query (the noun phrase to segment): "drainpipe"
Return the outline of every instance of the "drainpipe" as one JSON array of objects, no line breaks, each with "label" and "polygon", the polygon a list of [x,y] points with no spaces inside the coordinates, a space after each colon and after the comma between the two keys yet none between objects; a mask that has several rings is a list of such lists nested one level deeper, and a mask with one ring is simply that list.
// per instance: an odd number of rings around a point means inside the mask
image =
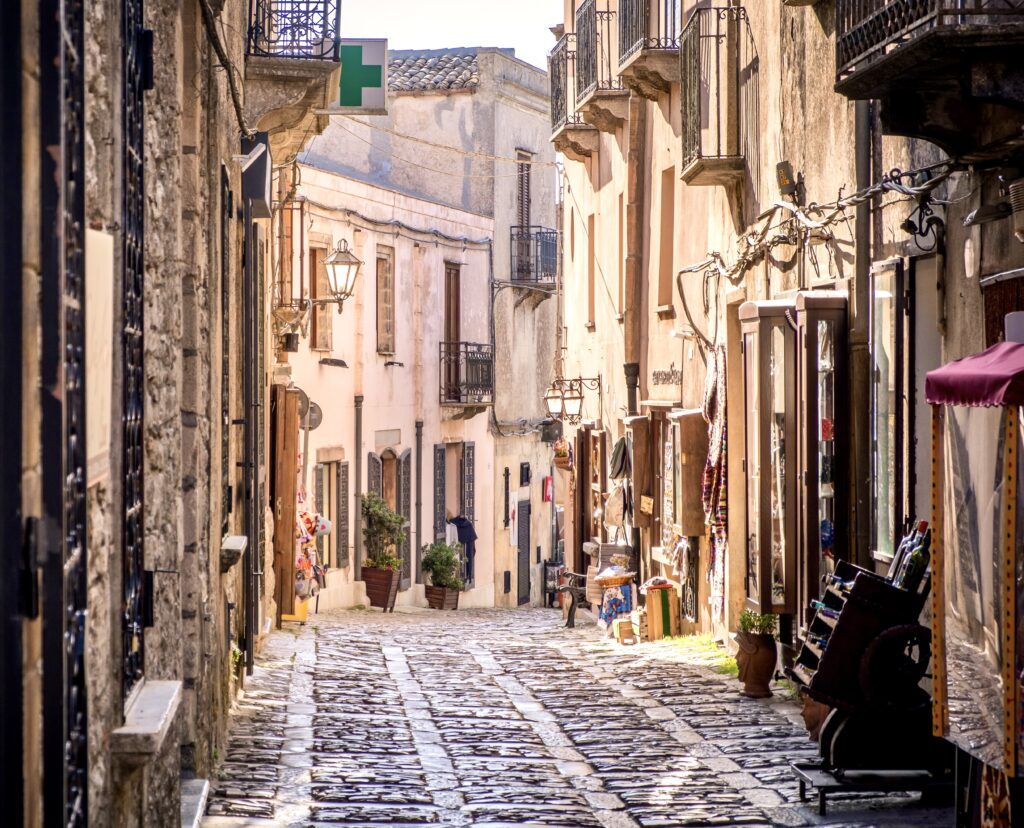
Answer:
[{"label": "drainpipe", "polygon": [[[867,568],[871,569],[870,552],[870,506],[871,502],[870,441],[870,381],[869,326],[871,254],[871,202],[865,201],[855,208],[855,269],[853,282],[850,333],[853,456],[851,460],[854,510],[851,516],[850,559]],[[872,176],[872,134],[870,101],[857,101],[855,105],[855,158],[857,189],[862,190],[871,185]]]},{"label": "drainpipe", "polygon": [[624,365],[624,370],[626,382],[627,396],[627,416],[634,416],[638,414],[638,399],[639,371],[640,367],[638,362],[629,362]]},{"label": "drainpipe", "polygon": [[355,440],[354,475],[356,492],[355,503],[355,513],[353,517],[354,537],[354,578],[357,580],[361,578],[362,549],[363,544],[361,526],[362,521],[361,511],[363,487],[362,470],[362,447],[363,443],[362,434],[362,415],[363,395],[356,395],[354,399],[355,403]]},{"label": "drainpipe", "polygon": [[422,502],[423,436],[424,420],[415,420],[415,427],[415,521],[414,525],[415,535],[414,547],[416,551],[416,572],[415,579],[417,583],[422,582],[422,573],[420,568],[422,549]]}]

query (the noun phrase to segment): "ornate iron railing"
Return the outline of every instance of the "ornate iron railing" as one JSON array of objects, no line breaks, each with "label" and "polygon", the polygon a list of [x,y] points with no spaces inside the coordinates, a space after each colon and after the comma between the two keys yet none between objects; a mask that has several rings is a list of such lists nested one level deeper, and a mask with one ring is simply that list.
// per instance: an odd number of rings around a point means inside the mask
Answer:
[{"label": "ornate iron railing", "polygon": [[581,115],[575,109],[576,53],[576,34],[566,34],[558,42],[549,56],[550,100],[552,131],[556,132],[568,126],[582,123]]},{"label": "ornate iron railing", "polygon": [[440,401],[442,405],[466,405],[489,404],[493,402],[494,386],[494,364],[493,347],[489,344],[462,342],[440,342]]},{"label": "ornate iron railing", "polygon": [[753,119],[747,109],[756,104],[757,60],[743,7],[708,7],[694,10],[680,37],[683,168],[702,158],[716,159],[742,156],[741,132],[744,122]]},{"label": "ornate iron railing", "polygon": [[247,51],[249,55],[257,56],[333,60],[337,57],[336,40],[338,36],[340,4],[338,0],[250,0],[250,19]]},{"label": "ornate iron railing", "polygon": [[585,0],[576,13],[577,58],[576,63],[577,74],[576,93],[577,105],[594,92],[622,90],[623,86],[618,71],[617,42],[614,11],[598,10],[598,0]]},{"label": "ornate iron railing", "polygon": [[620,0],[618,14],[619,56],[620,65],[626,63],[634,54],[643,49],[662,50],[675,50],[679,48],[679,32],[682,19],[681,0]]},{"label": "ornate iron railing", "polygon": [[876,63],[893,50],[904,46],[924,34],[938,29],[967,25],[998,25],[1002,23],[1024,23],[1024,0],[836,0],[836,60],[837,82]]},{"label": "ornate iron railing", "polygon": [[554,283],[557,278],[560,259],[559,252],[559,231],[547,228],[534,226],[513,226],[510,231],[511,273],[511,281],[534,284],[541,283]]},{"label": "ornate iron railing", "polygon": [[[40,342],[39,365],[46,392],[39,394],[43,523],[53,528],[42,536],[46,556],[43,575],[42,672],[42,755],[41,824],[83,828],[88,824],[89,746],[86,629],[88,578],[86,475],[85,210],[85,9],[82,3],[45,0],[38,5],[40,168]],[[4,681],[20,681],[20,675],[6,676]]]}]

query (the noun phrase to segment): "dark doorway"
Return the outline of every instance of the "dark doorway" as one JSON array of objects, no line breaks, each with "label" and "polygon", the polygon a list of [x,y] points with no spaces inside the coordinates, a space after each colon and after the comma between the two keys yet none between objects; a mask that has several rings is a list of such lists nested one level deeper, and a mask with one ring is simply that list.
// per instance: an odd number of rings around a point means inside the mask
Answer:
[{"label": "dark doorway", "polygon": [[518,586],[518,605],[528,604],[530,600],[530,549],[531,545],[530,532],[530,522],[531,506],[529,501],[520,501],[518,505],[517,521],[518,543],[518,574],[517,578]]}]

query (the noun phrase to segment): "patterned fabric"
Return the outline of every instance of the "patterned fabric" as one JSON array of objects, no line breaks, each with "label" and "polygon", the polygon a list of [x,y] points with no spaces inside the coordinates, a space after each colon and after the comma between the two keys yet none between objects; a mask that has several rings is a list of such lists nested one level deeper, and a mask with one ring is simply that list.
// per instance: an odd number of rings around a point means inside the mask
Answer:
[{"label": "patterned fabric", "polygon": [[630,586],[624,587],[611,587],[604,590],[599,616],[601,621],[608,623],[621,615],[630,613],[632,609],[632,591]]},{"label": "patterned fabric", "polygon": [[712,616],[717,621],[721,621],[724,614],[725,594],[724,573],[727,550],[727,478],[726,375],[726,355],[724,346],[718,345],[708,353],[708,365],[703,412],[705,419],[709,424],[709,448],[708,457],[702,480],[702,492],[706,523],[709,528],[709,565],[708,578],[710,585]]}]

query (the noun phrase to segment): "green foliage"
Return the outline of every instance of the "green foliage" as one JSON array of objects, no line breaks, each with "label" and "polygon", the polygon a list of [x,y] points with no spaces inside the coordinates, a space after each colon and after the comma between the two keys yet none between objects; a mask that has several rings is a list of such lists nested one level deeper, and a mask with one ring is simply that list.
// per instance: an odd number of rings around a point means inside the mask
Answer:
[{"label": "green foliage", "polygon": [[389,507],[387,502],[381,497],[372,493],[363,494],[361,509],[363,524],[362,530],[366,552],[366,565],[370,567],[394,570],[400,568],[401,564],[395,553],[396,548],[405,540],[405,533],[403,529],[404,519]]},{"label": "green foliage", "polygon": [[423,571],[429,573],[431,584],[436,587],[441,587],[460,591],[465,587],[458,575],[461,567],[461,563],[458,548],[443,541],[437,541],[423,547],[423,553],[421,567]]},{"label": "green foliage", "polygon": [[748,610],[744,610],[740,615],[739,624],[740,631],[746,633],[766,635],[774,635],[776,631],[777,617],[774,613],[760,614]]},{"label": "green foliage", "polygon": [[243,653],[233,641],[231,649],[231,657],[232,667],[235,672],[238,672],[243,660]]}]

